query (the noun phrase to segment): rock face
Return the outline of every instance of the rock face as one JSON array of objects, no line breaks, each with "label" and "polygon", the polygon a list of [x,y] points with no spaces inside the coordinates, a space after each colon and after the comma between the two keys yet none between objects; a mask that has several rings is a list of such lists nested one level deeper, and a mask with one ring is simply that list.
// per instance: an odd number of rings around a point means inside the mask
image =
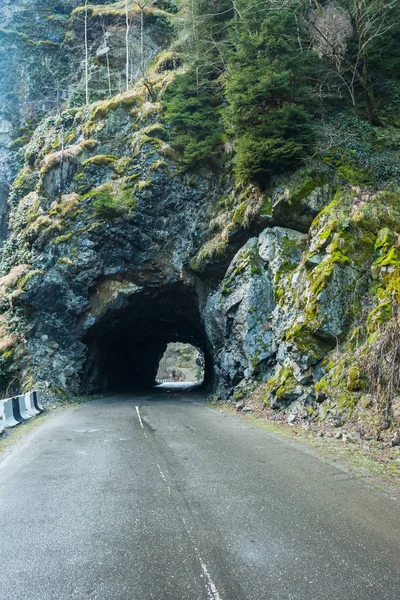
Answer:
[{"label": "rock face", "polygon": [[[21,199],[13,216],[14,231],[3,249],[3,268],[24,259],[30,265],[18,284],[18,300],[15,296],[15,310],[29,310],[29,330],[26,334],[26,350],[40,379],[74,391],[128,385],[133,381],[144,383],[154,378],[158,361],[169,341],[180,339],[204,347],[206,343],[200,322],[200,307],[194,277],[185,271],[185,262],[193,249],[199,245],[203,233],[207,205],[212,199],[209,192],[215,185],[212,180],[200,178],[195,182],[173,175],[174,166],[165,162],[153,146],[163,142],[140,132],[144,139],[137,141],[135,132],[131,144],[142,144],[133,159],[131,146],[127,155],[126,140],[134,117],[129,114],[138,98],[126,96],[97,123],[96,140],[87,145],[80,128],[86,124],[88,115],[75,116],[70,127],[77,127],[75,144],[65,149],[63,157],[58,152],[39,160],[40,169],[26,167],[27,189],[33,179],[36,191],[30,191]],[[35,152],[37,136],[41,140],[45,129],[50,143],[63,124],[50,118],[34,135],[28,153]]]},{"label": "rock face", "polygon": [[[0,165],[0,240],[4,240],[7,234],[7,196],[9,187],[21,165],[19,149],[26,145],[33,131],[47,113],[56,114],[62,105],[79,106],[85,103],[85,8],[79,0],[2,0],[0,7]],[[170,40],[172,33],[168,12],[160,9],[162,2],[154,2],[144,12],[141,26],[141,11],[135,3],[129,7],[130,29],[128,33],[129,53],[129,82],[126,81],[126,20],[124,7],[100,0],[93,5],[89,3],[87,32],[89,96],[90,102],[112,96],[125,90],[142,76],[143,69]]]},{"label": "rock face", "polygon": [[193,346],[187,344],[177,343],[169,343],[164,354],[160,361],[157,376],[157,381],[201,382],[203,371],[202,367],[204,362],[201,352]]},{"label": "rock face", "polygon": [[[57,46],[73,42],[71,65],[67,65],[62,89],[51,84],[52,93],[39,96],[41,78],[32,71],[14,103],[9,101],[10,74],[3,77],[0,92],[0,214],[4,216],[1,232],[7,238],[3,246],[0,285],[0,353],[1,381],[4,391],[37,386],[51,394],[62,395],[152,385],[165,347],[172,342],[189,343],[203,350],[205,361],[205,382],[221,397],[239,401],[258,385],[264,401],[276,409],[290,407],[291,414],[306,410],[342,421],[344,412],[354,408],[365,390],[362,360],[368,359],[380,332],[393,317],[393,306],[400,301],[399,193],[391,191],[373,193],[343,185],[328,171],[281,184],[267,196],[252,188],[235,190],[230,180],[210,170],[183,174],[163,121],[161,97],[181,67],[173,52],[158,52],[168,38],[170,16],[163,3],[154,2],[145,16],[143,33],[138,12],[132,14],[131,48],[136,48],[129,90],[124,92],[124,14],[103,2],[92,8],[89,40],[92,101],[87,107],[82,101],[84,69],[76,57],[82,50],[82,9],[75,1],[55,3],[57,19],[45,19],[30,41],[18,34],[30,9],[40,15],[47,5],[39,0],[17,2],[3,2],[1,14],[9,29],[0,33],[0,52],[10,51],[12,64],[26,68],[44,52],[44,38]],[[57,90],[69,108],[50,111],[59,100]],[[47,66],[52,70],[59,56],[55,52]],[[140,79],[143,60],[147,64],[146,80]],[[34,53],[25,58],[33,38]]]}]

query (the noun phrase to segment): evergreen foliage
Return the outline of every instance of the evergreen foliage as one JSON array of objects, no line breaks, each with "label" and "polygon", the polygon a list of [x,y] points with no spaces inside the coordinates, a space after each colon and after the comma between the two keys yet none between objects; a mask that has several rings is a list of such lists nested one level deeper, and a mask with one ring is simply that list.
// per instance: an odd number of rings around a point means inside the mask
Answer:
[{"label": "evergreen foliage", "polygon": [[174,146],[182,155],[182,161],[185,166],[190,168],[203,163],[215,163],[218,159],[218,146],[221,142],[222,132],[217,109],[218,105],[218,98],[215,94],[215,87],[208,81],[197,81],[195,73],[191,72],[177,76],[175,83],[169,89],[165,98],[166,105],[165,120],[172,130],[170,136]]},{"label": "evergreen foliage", "polygon": [[90,192],[83,197],[93,199],[93,208],[99,217],[106,220],[111,220],[131,213],[136,205],[136,199],[133,190],[123,185],[119,185],[115,184],[106,184]]},{"label": "evergreen foliage", "polygon": [[255,181],[262,186],[266,184],[272,174],[283,169],[289,169],[298,162],[305,153],[312,140],[310,105],[306,109],[302,102],[310,95],[307,80],[306,58],[304,54],[300,53],[297,41],[291,34],[295,28],[294,18],[292,14],[283,12],[269,12],[253,32],[250,24],[240,20],[234,27],[231,34],[232,44],[228,66],[229,72],[225,89],[227,105],[224,111],[224,120],[228,132],[232,134],[236,141],[236,173],[240,181]]},{"label": "evergreen foliage", "polygon": [[325,121],[330,122],[339,111],[376,127],[398,125],[400,116],[400,99],[398,77],[400,62],[400,0],[325,0],[291,0],[255,2],[251,0],[180,0],[182,18],[181,44],[184,50],[187,73],[179,76],[165,97],[165,116],[170,129],[171,144],[181,153],[184,166],[192,166],[217,161],[225,140],[234,148],[234,172],[239,183],[255,183],[262,188],[269,185],[274,175],[296,168],[308,154],[319,154],[322,144],[316,138],[321,132]]}]

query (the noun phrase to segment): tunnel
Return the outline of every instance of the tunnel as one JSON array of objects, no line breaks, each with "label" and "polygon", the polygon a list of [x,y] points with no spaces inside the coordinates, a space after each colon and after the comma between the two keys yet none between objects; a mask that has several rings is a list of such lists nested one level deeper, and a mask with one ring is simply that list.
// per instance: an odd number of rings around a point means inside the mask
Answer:
[{"label": "tunnel", "polygon": [[202,322],[197,294],[194,289],[182,283],[178,283],[160,288],[147,288],[127,299],[121,305],[110,310],[90,328],[83,341],[87,348],[87,358],[81,377],[81,391],[85,393],[112,392],[121,392],[148,389],[154,387],[160,361],[169,343],[180,342],[192,345],[199,349],[204,357],[204,372],[203,387],[211,387],[213,379],[213,364],[210,348]]}]

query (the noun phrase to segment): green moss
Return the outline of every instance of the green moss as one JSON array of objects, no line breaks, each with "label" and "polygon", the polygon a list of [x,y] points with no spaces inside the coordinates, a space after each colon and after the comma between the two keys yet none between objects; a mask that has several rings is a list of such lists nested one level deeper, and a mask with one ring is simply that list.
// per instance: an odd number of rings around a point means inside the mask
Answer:
[{"label": "green moss", "polygon": [[67,147],[63,150],[46,154],[45,153],[40,171],[43,176],[61,163],[61,162],[66,161],[73,160],[87,150],[93,150],[96,146],[98,142],[93,139],[87,139],[76,145]]},{"label": "green moss", "polygon": [[374,178],[372,168],[364,169],[358,165],[347,162],[347,163],[340,165],[337,170],[339,177],[343,178],[351,185],[356,186],[360,186],[364,185],[371,186],[373,183]]},{"label": "green moss", "polygon": [[343,420],[349,418],[359,402],[360,396],[360,392],[366,388],[368,382],[362,373],[360,366],[354,363],[354,354],[343,354],[338,356],[335,354],[332,361],[325,360],[324,366],[326,373],[322,379],[315,385],[316,392],[323,391],[330,400],[330,406],[335,407],[335,411],[340,413]]},{"label": "green moss", "polygon": [[146,179],[140,179],[137,183],[135,187],[138,190],[142,190],[151,187],[152,183],[152,180],[150,179],[144,180]]},{"label": "green moss", "polygon": [[123,175],[132,163],[132,158],[128,156],[124,156],[115,161],[113,167],[115,172],[120,175]]},{"label": "green moss", "polygon": [[360,368],[356,365],[349,368],[346,385],[348,390],[353,391],[357,391],[363,388],[361,375]]},{"label": "green moss", "polygon": [[399,249],[396,247],[392,247],[386,254],[379,258],[375,261],[375,265],[380,267],[393,266],[397,267],[400,266],[400,260]]},{"label": "green moss", "polygon": [[374,247],[375,251],[381,253],[387,253],[390,247],[394,245],[396,241],[396,236],[393,231],[392,231],[386,227],[380,230],[377,237]]},{"label": "green moss", "polygon": [[233,213],[232,220],[233,224],[244,225],[244,219],[247,208],[247,203],[245,202],[241,202],[235,209]]},{"label": "green moss", "polygon": [[396,302],[400,302],[400,248],[396,246],[389,247],[389,242],[392,241],[391,232],[386,235],[382,232],[380,245],[378,247],[378,253],[381,255],[376,259],[371,268],[372,275],[377,280],[381,282],[381,287],[378,286],[377,295],[386,300],[385,293],[389,293],[392,299]]},{"label": "green moss", "polygon": [[291,204],[298,205],[305,199],[309,197],[314,190],[327,184],[328,182],[326,175],[317,173],[312,175],[306,175],[299,185],[291,192],[290,196],[291,200]]},{"label": "green moss", "polygon": [[52,243],[57,245],[68,242],[75,234],[74,230],[73,232],[68,233],[57,237],[52,241]]},{"label": "green moss", "polygon": [[182,63],[182,59],[179,54],[172,50],[167,50],[158,54],[154,63],[153,67],[156,72],[161,73],[173,70],[179,67]]},{"label": "green moss", "polygon": [[166,161],[159,159],[153,162],[149,168],[149,172],[153,172],[157,170],[164,171],[162,172],[167,172],[168,170],[168,165]]},{"label": "green moss", "polygon": [[350,414],[355,409],[358,403],[359,398],[355,394],[348,391],[349,392],[344,392],[338,395],[336,400],[337,404],[337,408],[341,411],[350,411]]},{"label": "green moss", "polygon": [[221,293],[224,295],[229,295],[232,291],[231,287],[236,277],[246,270],[252,275],[262,275],[263,271],[259,258],[256,247],[252,246],[244,250],[238,257],[231,274],[225,277],[221,284]]},{"label": "green moss", "polygon": [[261,216],[272,216],[273,212],[273,207],[271,197],[270,199],[269,197],[264,200],[260,206],[259,213],[257,213]]},{"label": "green moss", "polygon": [[64,144],[69,144],[76,140],[78,133],[76,129],[73,130],[71,130],[64,138]]},{"label": "green moss", "polygon": [[75,264],[70,258],[66,257],[60,257],[58,260],[58,262],[67,266],[74,266]]},{"label": "green moss", "polygon": [[83,152],[85,150],[92,150],[96,147],[98,143],[97,140],[93,139],[90,139],[82,141],[79,145],[80,151],[81,152]]},{"label": "green moss", "polygon": [[87,133],[95,128],[96,121],[99,121],[106,118],[109,113],[118,109],[123,108],[128,110],[131,106],[143,103],[144,98],[143,93],[136,89],[136,90],[126,92],[105,100],[99,101],[91,106],[91,113],[90,117],[85,124],[84,129]]},{"label": "green moss", "polygon": [[81,200],[92,200],[92,205],[96,214],[102,218],[108,220],[120,217],[133,211],[137,203],[134,192],[129,183],[125,178],[114,182],[109,182],[95,189],[81,197]]},{"label": "green moss", "polygon": [[314,358],[319,360],[323,357],[330,351],[331,347],[315,336],[306,324],[295,324],[292,328],[287,331],[284,337],[286,341],[294,343],[299,351],[303,354],[311,356]]},{"label": "green moss", "polygon": [[283,382],[278,388],[276,391],[276,396],[278,399],[282,399],[288,394],[294,390],[298,385],[298,383],[295,378],[291,376],[287,376]]},{"label": "green moss", "polygon": [[[108,3],[96,5],[94,4],[89,4],[87,8],[89,17],[90,18],[100,17],[109,21],[107,22],[114,22],[112,18],[117,18],[115,23],[122,24],[126,16],[126,12],[125,1],[118,1],[114,3]],[[128,13],[129,19],[135,19],[141,11],[140,2],[135,2],[128,5]],[[150,15],[158,12],[164,14],[169,14],[159,10],[152,3],[146,6],[144,3],[144,14],[147,18]],[[83,13],[85,13],[86,7],[82,5],[74,9],[71,14],[72,18],[82,18]]]},{"label": "green moss", "polygon": [[196,255],[196,256],[191,259],[190,264],[192,270],[197,271],[202,271],[203,267],[206,265],[207,261],[215,257],[221,256],[225,253],[227,246],[228,241],[218,234],[204,244]]},{"label": "green moss", "polygon": [[17,287],[22,290],[24,290],[28,282],[33,278],[39,276],[43,274],[43,270],[31,270],[33,271],[28,271],[24,276],[19,279],[17,283]]},{"label": "green moss", "polygon": [[26,145],[29,141],[30,140],[30,136],[28,135],[24,135],[12,141],[9,147],[14,150],[17,149],[21,148]]},{"label": "green moss", "polygon": [[12,349],[8,350],[7,350],[2,354],[2,358],[4,361],[11,362],[14,356],[14,350]]},{"label": "green moss", "polygon": [[281,366],[276,374],[268,380],[265,386],[265,392],[266,396],[265,401],[269,403],[271,395],[276,397],[279,400],[283,401],[286,395],[290,394],[298,385],[298,383],[294,377],[292,369],[286,366],[284,367]]},{"label": "green moss", "polygon": [[331,276],[336,265],[350,264],[350,259],[339,250],[337,250],[331,254],[317,266],[315,268],[309,276],[311,285],[310,288],[313,296],[317,297],[322,292]]},{"label": "green moss", "polygon": [[29,180],[33,174],[33,170],[29,167],[27,166],[25,167],[19,171],[13,183],[14,188],[20,188],[24,186]]},{"label": "green moss", "polygon": [[367,323],[371,332],[376,329],[376,327],[383,324],[387,322],[392,318],[393,314],[393,306],[391,301],[387,301],[378,305],[378,306],[371,310],[369,314],[368,313]]}]

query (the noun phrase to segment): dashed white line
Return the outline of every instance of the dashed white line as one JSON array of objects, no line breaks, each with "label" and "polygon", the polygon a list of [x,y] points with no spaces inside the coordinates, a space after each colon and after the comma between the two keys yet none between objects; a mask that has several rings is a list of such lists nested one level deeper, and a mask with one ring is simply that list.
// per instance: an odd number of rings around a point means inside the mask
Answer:
[{"label": "dashed white line", "polygon": [[[207,594],[209,600],[223,600],[219,594],[215,584],[212,579],[207,567],[202,558],[198,549],[195,544],[194,540],[185,520],[184,517],[181,517],[183,523],[194,550],[200,563],[203,575],[205,579],[205,587]],[[169,485],[168,486],[168,481],[157,461],[156,464],[162,479],[167,485],[168,492],[171,493],[171,489]],[[136,410],[140,425],[144,431],[144,427],[140,413],[139,406],[136,406]],[[145,430],[143,434],[147,437]]]},{"label": "dashed white line", "polygon": [[222,600],[221,596],[220,596],[215,584],[212,579],[207,567],[203,560],[197,547],[195,543],[192,535],[187,525],[185,518],[181,517],[182,521],[184,525],[189,538],[192,544],[201,566],[203,574],[206,580],[205,582],[205,586],[207,594],[209,600]]},{"label": "dashed white line", "polygon": [[136,410],[140,425],[143,430],[144,437],[147,438],[148,438],[147,434],[144,428],[143,421],[142,421],[139,409],[139,406],[136,406]]},{"label": "dashed white line", "polygon": [[169,494],[171,494],[171,488],[168,484],[168,483],[167,479],[160,466],[157,462],[156,464],[158,469],[161,477],[165,484],[166,484],[167,488]]},{"label": "dashed white line", "polygon": [[136,406],[136,410],[140,424],[142,429],[144,429],[144,427],[141,417],[139,409],[139,406]]},{"label": "dashed white line", "polygon": [[167,480],[159,464],[157,463],[156,462],[157,467],[164,482],[167,482]]}]

